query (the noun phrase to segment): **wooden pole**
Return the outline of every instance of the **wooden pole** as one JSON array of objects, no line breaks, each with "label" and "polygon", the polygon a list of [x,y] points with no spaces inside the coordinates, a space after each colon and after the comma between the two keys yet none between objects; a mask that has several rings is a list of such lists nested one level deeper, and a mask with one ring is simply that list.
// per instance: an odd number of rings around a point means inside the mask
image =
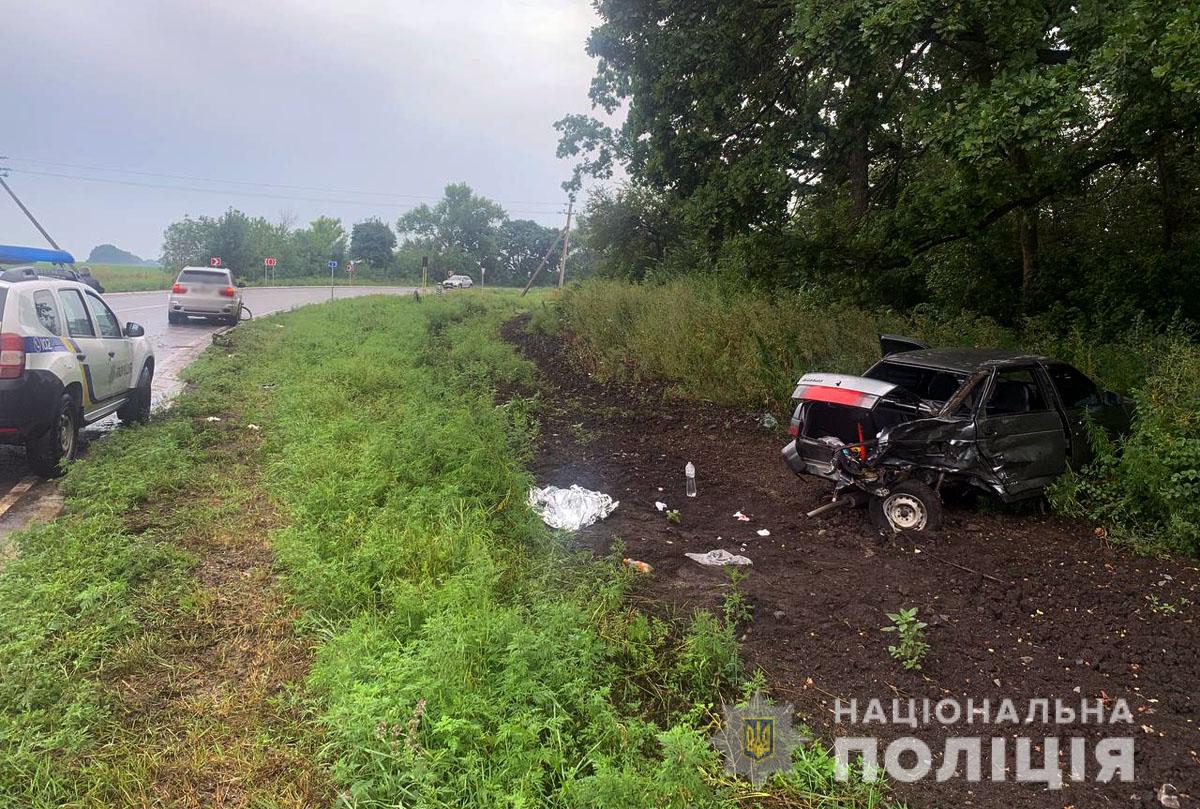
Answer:
[{"label": "wooden pole", "polygon": [[536,269],[523,289],[522,293],[522,297],[527,293],[534,283],[542,270],[546,265],[551,254],[558,245],[560,240],[566,235],[565,229],[550,247]]},{"label": "wooden pole", "polygon": [[557,286],[561,289],[564,285],[565,269],[569,247],[571,221],[573,209],[573,196],[569,201],[566,226],[564,231],[562,255],[561,255],[558,274],[558,282]]},{"label": "wooden pole", "polygon": [[4,180],[3,175],[0,175],[0,184],[30,221],[55,250],[61,250],[60,246],[58,245]]}]

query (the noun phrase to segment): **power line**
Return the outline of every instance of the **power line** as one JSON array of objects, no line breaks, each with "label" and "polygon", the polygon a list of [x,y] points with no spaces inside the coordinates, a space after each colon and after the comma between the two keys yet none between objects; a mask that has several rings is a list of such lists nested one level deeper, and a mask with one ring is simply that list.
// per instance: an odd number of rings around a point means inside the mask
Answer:
[{"label": "power line", "polygon": [[[217,189],[152,183],[106,178],[90,177],[72,174],[6,167],[7,171],[21,174],[78,180],[88,182],[136,187],[214,194],[226,196],[249,196],[287,201],[298,201],[371,207],[385,207],[408,210],[410,205],[396,202],[312,197],[274,194],[236,189]],[[534,215],[556,215],[561,213],[561,205],[559,210],[527,210],[513,209],[506,212]]]},{"label": "power line", "polygon": [[[131,169],[107,167],[16,157],[7,157],[8,160],[41,165],[120,174],[124,174],[207,183],[238,185],[289,190],[313,191],[323,193],[347,194],[357,196],[375,196],[417,200],[441,200],[440,196],[416,195],[355,189],[345,189],[236,180],[153,172]],[[495,200],[504,204],[547,206],[561,207],[560,203],[523,200]],[[27,173],[36,173],[30,170],[23,170]]]}]

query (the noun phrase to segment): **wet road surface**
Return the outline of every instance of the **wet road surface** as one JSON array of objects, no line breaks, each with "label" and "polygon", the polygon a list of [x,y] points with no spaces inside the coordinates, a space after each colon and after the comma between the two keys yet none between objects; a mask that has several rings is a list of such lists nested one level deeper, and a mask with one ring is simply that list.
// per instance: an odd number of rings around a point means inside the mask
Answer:
[{"label": "wet road surface", "polygon": [[[143,326],[153,345],[155,356],[155,372],[153,384],[153,400],[157,408],[168,402],[182,389],[179,373],[207,347],[212,344],[212,336],[221,326],[196,319],[183,324],[172,325],[167,322],[167,291],[105,294],[104,298],[123,323],[134,322]],[[25,462],[24,448],[0,445],[0,565],[5,555],[5,537],[12,531],[32,521],[52,517],[50,505],[62,505],[53,483],[41,481],[32,474]],[[256,318],[310,304],[328,302],[331,298],[330,287],[264,287],[244,289],[244,304]],[[339,299],[375,294],[412,294],[412,287],[336,287],[332,296]],[[83,445],[102,436],[118,424],[114,415],[83,430]]]}]

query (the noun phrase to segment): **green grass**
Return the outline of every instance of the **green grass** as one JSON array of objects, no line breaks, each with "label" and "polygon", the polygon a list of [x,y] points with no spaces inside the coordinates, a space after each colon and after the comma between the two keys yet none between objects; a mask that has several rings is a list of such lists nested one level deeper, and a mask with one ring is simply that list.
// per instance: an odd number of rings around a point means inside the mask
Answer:
[{"label": "green grass", "polygon": [[[618,562],[568,550],[525,506],[537,402],[519,397],[497,404],[494,388],[534,381],[534,369],[496,336],[499,324],[527,306],[514,293],[466,294],[423,299],[375,297],[337,302],[247,323],[234,333],[232,346],[207,352],[189,372],[194,385],[170,414],[146,428],[118,432],[70,472],[70,516],[20,538],[21,557],[0,574],[0,793],[12,805],[105,804],[153,793],[148,783],[186,739],[189,771],[228,767],[229,748],[246,749],[240,773],[260,773],[261,749],[282,746],[302,754],[320,740],[321,759],[349,806],[460,806],[731,807],[750,800],[749,787],[726,777],[709,742],[718,703],[762,678],[746,679],[730,619],[705,613],[666,621],[628,606],[628,589],[637,582]],[[235,735],[199,714],[163,729],[138,725],[120,713],[119,683],[149,681],[206,612],[195,578],[198,536],[257,543],[265,538],[266,530],[305,640],[316,650],[311,672],[276,706],[282,723]],[[815,748],[799,754],[795,770],[773,787],[788,806],[879,806],[885,799],[878,786],[834,783],[830,756]],[[275,515],[269,523],[236,517],[265,500]],[[248,441],[253,444],[230,457],[230,442]],[[262,784],[252,798],[272,805]]]},{"label": "green grass", "polygon": [[126,292],[161,290],[168,289],[176,274],[169,272],[162,267],[133,265],[103,264],[76,265],[87,266],[105,289],[106,292]]}]

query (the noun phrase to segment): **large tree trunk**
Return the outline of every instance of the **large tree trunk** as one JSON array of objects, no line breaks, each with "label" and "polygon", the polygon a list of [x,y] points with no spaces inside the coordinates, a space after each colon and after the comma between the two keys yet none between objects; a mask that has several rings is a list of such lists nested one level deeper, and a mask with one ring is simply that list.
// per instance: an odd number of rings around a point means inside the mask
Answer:
[{"label": "large tree trunk", "polygon": [[1036,282],[1038,242],[1038,209],[1034,207],[1020,209],[1019,215],[1019,239],[1022,256],[1022,297],[1025,307],[1029,307]]},{"label": "large tree trunk", "polygon": [[1164,137],[1158,144],[1156,150],[1156,168],[1161,216],[1162,242],[1163,249],[1169,251],[1174,245],[1179,220],[1175,184],[1168,155],[1169,139]]},{"label": "large tree trunk", "polygon": [[870,122],[862,110],[870,109],[872,93],[869,82],[864,83],[860,77],[851,77],[848,88],[853,106],[858,108],[858,114],[851,124],[850,139],[850,150],[846,156],[846,173],[850,182],[850,190],[853,207],[853,215],[856,220],[863,217],[870,203],[871,185],[871,139]]}]

